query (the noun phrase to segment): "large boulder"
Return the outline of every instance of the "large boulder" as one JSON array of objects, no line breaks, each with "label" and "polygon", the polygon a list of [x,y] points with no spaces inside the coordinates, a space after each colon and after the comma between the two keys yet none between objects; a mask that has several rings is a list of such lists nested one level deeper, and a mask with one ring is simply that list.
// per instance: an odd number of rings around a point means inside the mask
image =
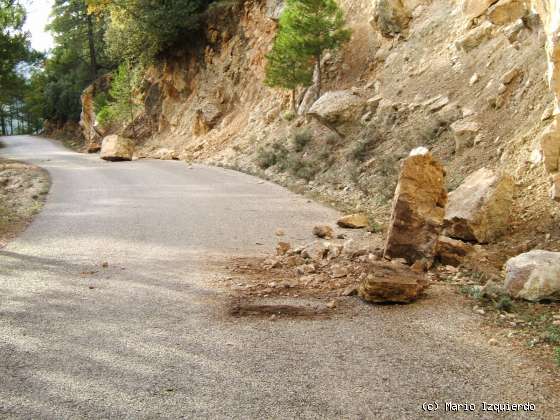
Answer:
[{"label": "large boulder", "polygon": [[505,286],[506,290],[510,296],[535,302],[545,300],[560,300],[560,253],[540,250],[534,250],[510,259],[506,264],[506,275]]},{"label": "large boulder", "polygon": [[393,203],[391,220],[384,254],[388,258],[404,258],[411,264],[418,260],[424,260],[432,261],[434,257],[438,238],[442,230],[447,196],[445,185],[445,171],[441,163],[435,159],[427,149],[422,148],[418,153],[414,152],[402,164],[401,171]]},{"label": "large boulder", "polygon": [[392,262],[384,262],[380,261],[371,263],[368,267],[368,273],[359,286],[358,290],[358,294],[363,300],[373,303],[409,303],[415,301],[424,291],[429,285],[424,273],[414,271],[409,267],[405,265]]},{"label": "large boulder", "polygon": [[117,135],[109,135],[103,139],[100,156],[102,160],[113,161],[131,161],[135,150],[134,143],[131,139]]},{"label": "large boulder", "polygon": [[498,173],[489,169],[483,168],[468,176],[465,180],[456,190],[449,194],[449,201],[445,216],[445,229],[447,236],[457,239],[482,243],[489,243],[505,233],[509,224],[513,200],[514,182],[511,176]]},{"label": "large boulder", "polygon": [[555,119],[541,134],[539,140],[540,149],[544,162],[544,166],[548,173],[554,173],[560,170],[560,130],[558,126],[558,121]]},{"label": "large boulder", "polygon": [[374,15],[371,23],[373,27],[381,32],[384,36],[391,37],[402,32],[407,28],[412,17],[410,12],[403,3],[402,0],[374,0]]},{"label": "large boulder", "polygon": [[328,124],[336,125],[359,120],[363,113],[367,104],[365,99],[349,90],[342,91],[332,91],[324,93],[311,107],[308,112],[309,116],[315,117],[321,121]]}]

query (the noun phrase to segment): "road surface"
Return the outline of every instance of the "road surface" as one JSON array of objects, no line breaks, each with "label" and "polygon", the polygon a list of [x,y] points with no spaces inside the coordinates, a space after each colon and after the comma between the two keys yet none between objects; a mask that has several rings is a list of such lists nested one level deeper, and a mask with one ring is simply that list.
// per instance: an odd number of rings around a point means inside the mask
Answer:
[{"label": "road surface", "polygon": [[[546,387],[547,376],[504,345],[490,346],[478,331],[479,319],[454,296],[431,294],[426,300],[410,306],[370,306],[355,300],[356,313],[320,320],[231,319],[223,309],[227,304],[227,294],[208,286],[219,273],[207,261],[233,255],[249,255],[273,249],[275,228],[283,227],[289,240],[305,240],[315,222],[333,222],[336,213],[274,185],[243,174],[216,168],[147,160],[111,164],[94,157],[71,152],[48,140],[28,137],[5,138],[2,156],[31,161],[49,170],[53,184],[44,210],[19,238],[0,251],[0,418],[128,418],[132,419],[179,418],[301,418],[368,419],[496,417],[481,410],[482,402],[534,403],[537,411],[523,418],[559,418],[559,397]],[[445,412],[445,402],[478,404],[474,414]],[[439,411],[423,412],[423,403],[439,403]]]}]

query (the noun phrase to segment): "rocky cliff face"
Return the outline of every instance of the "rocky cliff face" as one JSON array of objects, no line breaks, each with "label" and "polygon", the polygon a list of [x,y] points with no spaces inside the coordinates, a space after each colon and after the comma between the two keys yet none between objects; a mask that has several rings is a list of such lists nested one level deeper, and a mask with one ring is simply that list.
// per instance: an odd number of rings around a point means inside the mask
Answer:
[{"label": "rocky cliff face", "polygon": [[459,0],[341,0],[354,36],[342,51],[324,56],[325,97],[315,105],[312,90],[298,92],[302,116],[289,115],[289,94],[263,86],[265,55],[274,39],[281,2],[253,0],[214,8],[208,13],[204,42],[189,47],[187,52],[166,59],[162,65],[148,69],[142,95],[146,112],[139,118],[145,135],[139,147],[139,156],[177,156],[183,159],[204,161],[248,171],[323,197],[347,209],[367,211],[381,221],[386,221],[400,163],[414,147],[426,146],[446,167],[449,190],[457,188],[467,176],[484,166],[511,174],[517,187],[510,233],[550,232],[558,223],[560,212],[550,199],[551,179],[559,179],[560,134],[556,122],[560,93],[557,34],[560,11],[556,0]]}]

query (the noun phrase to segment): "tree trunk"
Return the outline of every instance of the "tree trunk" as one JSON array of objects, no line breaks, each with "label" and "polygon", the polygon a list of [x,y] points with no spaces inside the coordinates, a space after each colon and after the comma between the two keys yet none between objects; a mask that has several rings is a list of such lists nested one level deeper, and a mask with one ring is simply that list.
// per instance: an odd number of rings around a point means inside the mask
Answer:
[{"label": "tree trunk", "polygon": [[6,121],[3,107],[0,107],[0,124],[1,134],[2,136],[6,136],[7,135],[6,130]]},{"label": "tree trunk", "polygon": [[317,77],[317,95],[316,99],[319,99],[321,95],[322,85],[321,64],[321,59],[322,57],[320,52],[316,57]]},{"label": "tree trunk", "polygon": [[297,115],[296,100],[296,88],[292,89],[291,96],[292,110],[295,115]]},{"label": "tree trunk", "polygon": [[95,43],[94,36],[94,27],[92,17],[86,10],[87,28],[88,44],[89,48],[90,64],[90,71],[92,84],[96,80],[97,76],[97,71],[98,67],[97,63]]}]

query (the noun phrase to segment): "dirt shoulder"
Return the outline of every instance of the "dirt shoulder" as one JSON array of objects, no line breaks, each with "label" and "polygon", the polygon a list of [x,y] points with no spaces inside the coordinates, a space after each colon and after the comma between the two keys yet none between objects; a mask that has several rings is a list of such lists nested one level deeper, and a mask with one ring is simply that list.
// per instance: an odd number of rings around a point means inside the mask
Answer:
[{"label": "dirt shoulder", "polygon": [[26,228],[33,218],[41,209],[44,204],[50,185],[49,175],[46,171],[36,166],[17,161],[0,158],[0,249]]}]

